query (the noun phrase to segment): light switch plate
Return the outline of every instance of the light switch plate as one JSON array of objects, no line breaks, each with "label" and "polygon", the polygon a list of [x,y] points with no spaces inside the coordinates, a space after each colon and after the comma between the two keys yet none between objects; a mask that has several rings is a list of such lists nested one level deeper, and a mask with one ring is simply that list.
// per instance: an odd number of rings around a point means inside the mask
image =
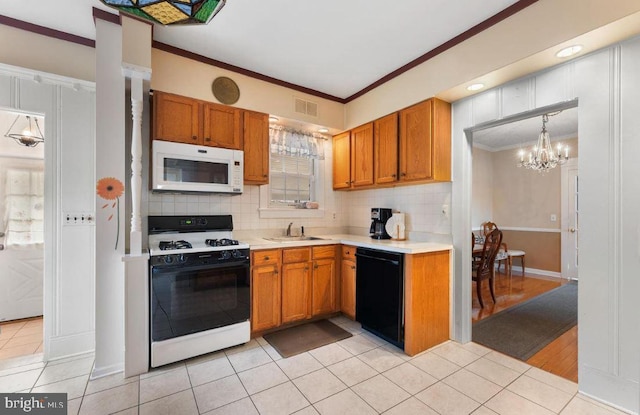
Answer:
[{"label": "light switch plate", "polygon": [[93,213],[83,212],[64,212],[63,215],[63,226],[91,225],[95,225],[95,216]]}]

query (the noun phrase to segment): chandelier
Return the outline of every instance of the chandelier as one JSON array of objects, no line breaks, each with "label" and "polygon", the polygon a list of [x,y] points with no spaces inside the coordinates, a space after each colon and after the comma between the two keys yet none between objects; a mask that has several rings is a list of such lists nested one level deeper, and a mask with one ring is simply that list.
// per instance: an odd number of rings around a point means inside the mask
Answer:
[{"label": "chandelier", "polygon": [[207,24],[222,8],[225,4],[225,0],[100,0],[106,5],[119,10],[150,21],[164,25]]},{"label": "chandelier", "polygon": [[553,151],[550,140],[549,134],[546,128],[546,124],[549,116],[559,115],[560,111],[552,114],[544,114],[542,117],[542,130],[538,138],[537,145],[531,150],[526,158],[524,150],[519,151],[520,161],[518,166],[523,167],[541,172],[545,172],[556,167],[558,165],[564,164],[569,158],[569,147],[558,143],[556,152]]},{"label": "chandelier", "polygon": [[21,115],[19,114],[14,121],[5,135],[4,137],[13,138],[18,144],[29,147],[35,147],[40,143],[44,142],[44,137],[40,128],[37,118],[26,115]]}]

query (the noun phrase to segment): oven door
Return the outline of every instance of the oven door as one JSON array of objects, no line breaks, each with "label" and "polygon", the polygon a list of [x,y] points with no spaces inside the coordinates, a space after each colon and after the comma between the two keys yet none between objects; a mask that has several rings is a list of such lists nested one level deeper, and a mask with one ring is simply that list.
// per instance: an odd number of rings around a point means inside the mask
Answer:
[{"label": "oven door", "polygon": [[151,334],[151,341],[156,342],[248,321],[250,314],[250,271],[249,260],[231,263],[196,266],[152,266],[150,274]]}]

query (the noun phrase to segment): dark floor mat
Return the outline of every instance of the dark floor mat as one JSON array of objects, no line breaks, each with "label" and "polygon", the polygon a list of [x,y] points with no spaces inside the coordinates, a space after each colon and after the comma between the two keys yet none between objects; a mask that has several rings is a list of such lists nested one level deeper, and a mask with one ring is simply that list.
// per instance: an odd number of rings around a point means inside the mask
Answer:
[{"label": "dark floor mat", "polygon": [[263,338],[273,346],[282,357],[286,358],[341,340],[345,339],[352,336],[352,334],[328,320],[321,320],[304,324],[264,335]]}]

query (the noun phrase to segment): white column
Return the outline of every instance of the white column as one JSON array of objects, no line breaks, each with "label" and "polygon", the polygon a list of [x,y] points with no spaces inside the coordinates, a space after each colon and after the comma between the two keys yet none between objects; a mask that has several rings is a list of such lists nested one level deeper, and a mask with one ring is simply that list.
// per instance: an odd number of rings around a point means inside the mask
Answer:
[{"label": "white column", "polygon": [[142,236],[141,203],[142,181],[142,116],[144,104],[143,103],[143,84],[145,80],[150,80],[151,70],[147,68],[142,68],[127,64],[123,64],[123,72],[124,76],[130,79],[131,85],[132,138],[131,143],[131,172],[130,186],[131,192],[131,206],[130,251],[130,256],[140,256],[142,252]]}]

